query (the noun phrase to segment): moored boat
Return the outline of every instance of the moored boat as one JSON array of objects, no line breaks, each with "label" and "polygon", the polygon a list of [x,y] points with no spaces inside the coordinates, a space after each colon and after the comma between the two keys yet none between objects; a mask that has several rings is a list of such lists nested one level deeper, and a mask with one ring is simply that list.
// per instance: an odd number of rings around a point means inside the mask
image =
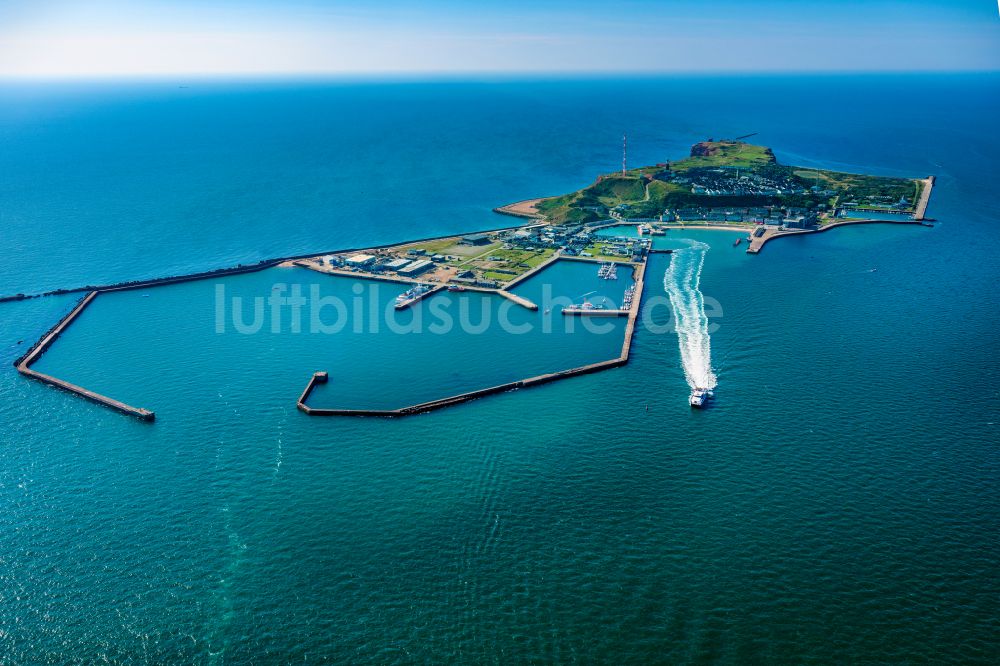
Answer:
[{"label": "moored boat", "polygon": [[398,295],[395,301],[395,309],[404,309],[421,298],[425,294],[430,291],[430,287],[425,285],[417,285],[399,296]]}]

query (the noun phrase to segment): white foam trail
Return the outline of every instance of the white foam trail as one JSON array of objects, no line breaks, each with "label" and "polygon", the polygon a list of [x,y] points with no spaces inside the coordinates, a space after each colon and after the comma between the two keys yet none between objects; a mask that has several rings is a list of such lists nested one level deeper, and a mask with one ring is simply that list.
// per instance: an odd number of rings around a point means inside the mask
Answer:
[{"label": "white foam trail", "polygon": [[691,388],[714,389],[717,383],[716,375],[712,372],[710,337],[708,330],[708,319],[705,312],[704,299],[699,287],[705,256],[710,246],[702,242],[684,239],[691,247],[674,251],[664,278],[664,286],[672,307],[682,363],[686,379]]}]

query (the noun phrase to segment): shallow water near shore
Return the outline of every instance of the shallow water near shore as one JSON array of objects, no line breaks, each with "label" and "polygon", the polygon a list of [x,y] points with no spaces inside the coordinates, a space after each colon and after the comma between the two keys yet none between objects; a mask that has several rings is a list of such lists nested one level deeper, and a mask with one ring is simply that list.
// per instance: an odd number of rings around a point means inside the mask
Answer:
[{"label": "shallow water near shore", "polygon": [[[692,412],[676,334],[637,330],[628,366],[402,419],[308,418],[293,403],[312,371],[344,367],[354,379],[323,399],[412,399],[503,377],[510,362],[543,370],[554,356],[571,364],[615,356],[621,335],[448,342],[407,340],[380,347],[379,338],[315,343],[305,335],[214,333],[214,280],[99,297],[37,367],[158,412],[149,425],[18,376],[10,363],[77,301],[70,295],[0,305],[0,662],[59,664],[74,661],[197,663],[320,660],[351,662],[997,662],[1000,374],[995,355],[1000,207],[992,194],[997,140],[991,126],[1000,102],[996,77],[909,76],[537,82],[288,85],[210,82],[184,89],[168,86],[0,87],[3,242],[0,246],[0,294],[203,270],[270,257],[502,226],[491,206],[575,189],[617,164],[622,124],[629,130],[630,161],[649,163],[682,156],[696,139],[757,131],[783,162],[894,175],[939,176],[929,214],[941,221],[933,228],[875,224],[771,241],[757,257],[732,244],[737,234],[706,230],[670,231],[658,244],[689,238],[708,245],[699,288],[722,309],[710,338],[717,394],[709,409]],[[275,283],[314,282],[349,291],[352,282],[293,268],[225,278],[229,295],[266,295]],[[653,255],[647,268],[644,316],[669,325],[669,308],[646,309],[664,290],[670,255]],[[554,282],[593,280],[593,266],[559,262]],[[534,301],[543,286],[536,277],[514,291]],[[920,104],[897,103],[919,89]],[[513,308],[511,317],[545,317]]]}]

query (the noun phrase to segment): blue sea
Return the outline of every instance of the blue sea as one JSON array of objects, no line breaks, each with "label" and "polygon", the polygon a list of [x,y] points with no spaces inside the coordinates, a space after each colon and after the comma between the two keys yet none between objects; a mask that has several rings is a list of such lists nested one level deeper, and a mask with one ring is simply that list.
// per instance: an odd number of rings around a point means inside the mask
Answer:
[{"label": "blue sea", "polygon": [[[129,663],[997,663],[1000,659],[1000,321],[1000,207],[996,192],[1000,75],[912,74],[479,81],[215,81],[0,83],[0,296],[155,277],[510,225],[490,209],[512,201],[576,190],[620,165],[622,133],[628,133],[630,165],[682,158],[695,141],[750,134],[785,163],[893,176],[938,176],[928,213],[935,226],[869,225],[773,241],[754,257],[726,230],[669,231],[647,267],[642,319],[626,366],[400,419],[308,417],[294,406],[311,373],[328,369],[332,380],[310,399],[316,406],[389,408],[618,356],[625,321],[611,322],[609,332],[451,333],[217,331],[217,287],[249,301],[282,285],[312,286],[384,306],[401,290],[290,268],[99,296],[36,367],[157,413],[155,423],[142,422],[17,375],[11,363],[80,298],[74,294],[0,303],[0,664]],[[536,301],[547,286],[566,299],[617,298],[628,281],[599,285],[590,264],[560,262],[514,291]],[[708,373],[716,386],[710,409],[690,410],[687,392]],[[513,308],[513,323],[566,322],[558,313]],[[500,315],[495,298],[467,293],[473,312]],[[441,294],[399,317],[415,318]]]}]

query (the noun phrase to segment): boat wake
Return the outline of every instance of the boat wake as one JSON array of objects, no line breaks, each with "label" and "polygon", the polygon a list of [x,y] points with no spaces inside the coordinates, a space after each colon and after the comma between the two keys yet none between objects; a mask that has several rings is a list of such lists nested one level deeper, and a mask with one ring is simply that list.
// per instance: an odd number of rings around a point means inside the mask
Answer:
[{"label": "boat wake", "polygon": [[706,254],[711,247],[705,243],[684,239],[689,247],[674,251],[664,278],[664,287],[671,303],[685,377],[691,388],[714,389],[718,380],[712,369],[709,324],[704,305],[704,297],[699,288],[701,274]]}]

